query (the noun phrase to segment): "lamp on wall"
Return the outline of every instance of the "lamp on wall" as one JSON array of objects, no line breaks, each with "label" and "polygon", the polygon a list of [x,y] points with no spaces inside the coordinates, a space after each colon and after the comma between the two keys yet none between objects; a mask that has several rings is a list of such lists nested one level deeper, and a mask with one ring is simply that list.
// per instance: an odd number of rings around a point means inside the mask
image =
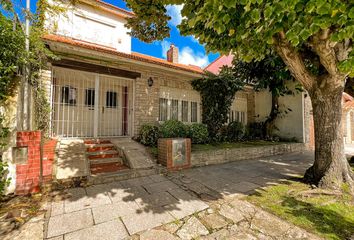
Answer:
[{"label": "lamp on wall", "polygon": [[152,86],[154,81],[153,81],[152,77],[149,77],[147,81],[149,87],[151,87]]}]

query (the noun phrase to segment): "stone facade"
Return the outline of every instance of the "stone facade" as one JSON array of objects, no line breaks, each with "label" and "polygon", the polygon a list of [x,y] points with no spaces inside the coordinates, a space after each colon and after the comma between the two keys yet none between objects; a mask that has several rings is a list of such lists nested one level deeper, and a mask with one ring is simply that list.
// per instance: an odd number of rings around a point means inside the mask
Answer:
[{"label": "stone facade", "polygon": [[269,156],[294,152],[300,152],[305,150],[305,144],[301,143],[290,143],[286,144],[281,144],[265,146],[261,146],[244,148],[239,148],[225,149],[215,150],[196,152],[192,152],[191,157],[191,166],[200,166],[216,164],[244,160],[252,158],[268,157]]}]

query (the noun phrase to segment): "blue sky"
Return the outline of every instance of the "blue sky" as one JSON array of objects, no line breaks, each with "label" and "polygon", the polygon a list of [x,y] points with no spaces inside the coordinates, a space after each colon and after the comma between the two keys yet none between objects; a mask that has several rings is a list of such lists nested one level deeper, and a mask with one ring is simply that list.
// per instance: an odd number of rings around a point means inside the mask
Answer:
[{"label": "blue sky", "polygon": [[[191,64],[203,67],[207,66],[211,62],[217,58],[220,55],[211,53],[207,54],[204,48],[195,38],[191,36],[185,37],[180,35],[179,30],[175,27],[181,22],[181,16],[180,14],[181,6],[174,5],[172,6],[168,6],[168,14],[173,18],[169,23],[171,30],[170,38],[164,39],[164,40],[148,44],[140,41],[134,38],[132,40],[132,51],[133,51],[153,56],[161,58],[166,58],[166,53],[171,43],[172,43],[179,48],[179,62],[185,64]],[[122,0],[103,0],[109,3],[125,9],[127,9],[125,2]],[[20,13],[22,8],[25,6],[25,0],[13,0],[13,1],[18,12]],[[34,12],[36,8],[36,4],[37,0],[31,0],[31,11]]]}]

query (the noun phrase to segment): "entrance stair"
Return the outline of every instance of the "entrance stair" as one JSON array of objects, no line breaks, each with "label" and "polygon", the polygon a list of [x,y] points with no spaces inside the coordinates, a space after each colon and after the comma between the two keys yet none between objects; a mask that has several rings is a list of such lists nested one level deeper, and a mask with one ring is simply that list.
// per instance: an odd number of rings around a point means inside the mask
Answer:
[{"label": "entrance stair", "polygon": [[89,165],[91,176],[102,175],[109,173],[114,173],[118,172],[122,170],[128,169],[128,166],[124,163],[123,158],[123,154],[117,150],[114,144],[109,140],[104,140],[100,139],[96,140],[94,139],[84,141],[86,148],[86,153]]}]

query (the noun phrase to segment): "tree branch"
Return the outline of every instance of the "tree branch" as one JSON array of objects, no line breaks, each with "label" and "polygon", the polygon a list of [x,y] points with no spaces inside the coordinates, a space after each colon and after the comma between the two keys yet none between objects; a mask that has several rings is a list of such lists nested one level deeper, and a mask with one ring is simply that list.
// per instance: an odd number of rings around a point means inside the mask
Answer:
[{"label": "tree branch", "polygon": [[322,65],[331,76],[335,76],[339,74],[340,74],[339,70],[337,67],[337,62],[338,64],[336,53],[333,47],[334,43],[330,41],[330,31],[328,28],[327,30],[323,30],[314,35],[309,42],[309,45],[312,49],[319,57]]},{"label": "tree branch", "polygon": [[279,55],[283,60],[289,68],[290,71],[296,80],[297,80],[304,86],[306,90],[310,91],[312,89],[313,85],[315,82],[315,77],[310,73],[306,67],[300,54],[289,42],[286,38],[285,34],[286,33],[282,32],[278,35],[279,39],[275,39],[276,44],[275,45],[275,49]]}]

